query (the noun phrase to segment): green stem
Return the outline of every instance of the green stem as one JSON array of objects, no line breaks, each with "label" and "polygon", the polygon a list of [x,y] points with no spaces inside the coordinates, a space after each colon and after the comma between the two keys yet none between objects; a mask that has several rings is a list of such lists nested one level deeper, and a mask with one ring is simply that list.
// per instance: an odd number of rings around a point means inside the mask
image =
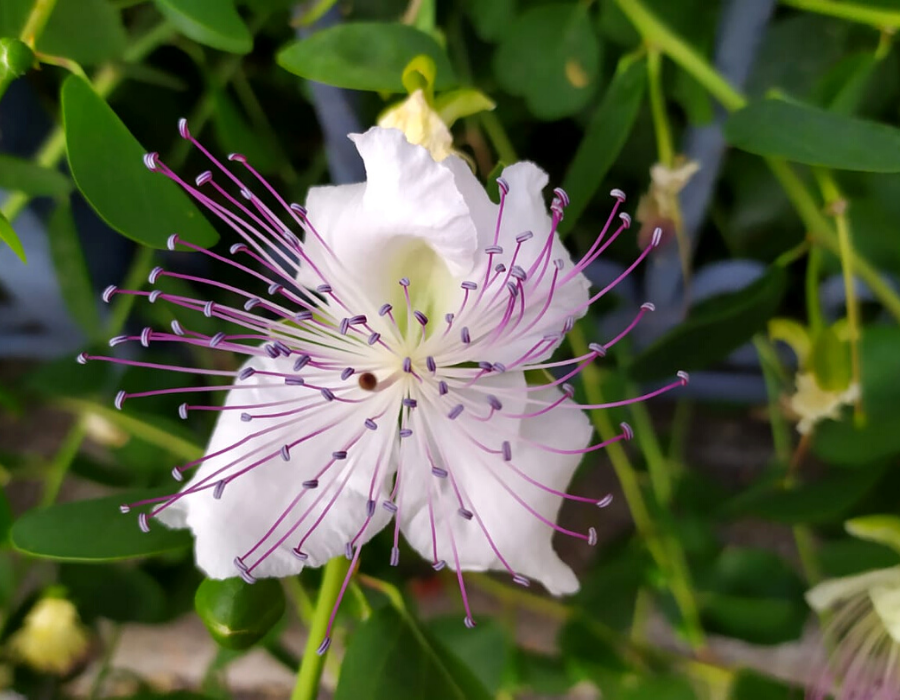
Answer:
[{"label": "green stem", "polygon": [[657,145],[658,161],[668,168],[674,167],[674,152],[673,141],[667,117],[664,94],[662,89],[661,70],[661,53],[658,48],[651,46],[648,52],[648,60],[647,65],[648,71],[649,97]]},{"label": "green stem", "polygon": [[645,458],[650,479],[656,498],[660,504],[666,505],[671,501],[672,491],[672,481],[670,476],[668,464],[656,434],[646,405],[641,401],[630,404],[629,409],[634,423],[635,435],[640,449]]},{"label": "green stem", "polygon": [[[615,471],[637,530],[646,543],[651,555],[666,577],[685,624],[685,635],[693,648],[699,650],[705,646],[705,637],[700,620],[699,613],[684,555],[677,540],[658,531],[647,507],[636,473],[620,443],[609,444],[606,451]],[[600,382],[600,371],[594,364],[587,364],[581,374],[589,404],[599,404],[604,402]],[[591,420],[601,439],[606,440],[618,434],[605,410],[590,411]],[[588,353],[587,343],[580,324],[576,324],[567,337],[575,356],[582,356]]]},{"label": "green stem", "polygon": [[805,291],[808,322],[812,337],[815,337],[824,326],[824,322],[819,295],[819,282],[822,259],[822,248],[813,245],[809,250],[805,281]]},{"label": "green stem", "polygon": [[[768,165],[782,186],[803,221],[809,235],[813,242],[840,256],[841,248],[838,236],[804,184],[788,163],[781,159],[766,158]],[[886,283],[877,269],[861,256],[851,250],[851,255],[853,272],[862,280],[890,313],[900,322],[900,296]]]},{"label": "green stem", "polygon": [[900,28],[900,11],[878,8],[845,1],[837,2],[833,0],[782,0],[782,4],[798,9],[817,13],[870,25],[880,29],[893,29]]},{"label": "green stem", "polygon": [[506,164],[510,164],[515,163],[518,159],[515,150],[504,129],[498,117],[492,112],[483,112],[477,116],[497,152],[498,157],[500,161]]},{"label": "green stem", "polygon": [[746,102],[745,98],[726,81],[708,62],[705,58],[675,34],[638,0],[615,0],[619,7],[641,34],[645,43],[662,51],[689,73],[729,110],[741,109]]},{"label": "green stem", "polygon": [[32,8],[24,26],[20,34],[19,39],[33,50],[38,39],[42,33],[56,4],[56,0],[36,0]]},{"label": "green stem", "polygon": [[325,638],[329,620],[333,607],[337,600],[344,579],[349,568],[349,563],[342,555],[331,559],[325,567],[313,617],[291,700],[315,700],[318,696],[319,684],[327,652],[320,655],[317,650]]},{"label": "green stem", "polygon": [[91,685],[88,696],[89,700],[94,700],[101,697],[104,683],[109,673],[110,667],[112,660],[121,638],[122,628],[121,624],[115,624],[110,633],[109,637],[106,641],[98,670]]},{"label": "green stem", "polygon": [[46,507],[52,505],[56,500],[63,482],[71,464],[78,453],[87,431],[85,416],[79,416],[61,444],[53,459],[45,479],[43,494],[39,503],[39,507]]}]

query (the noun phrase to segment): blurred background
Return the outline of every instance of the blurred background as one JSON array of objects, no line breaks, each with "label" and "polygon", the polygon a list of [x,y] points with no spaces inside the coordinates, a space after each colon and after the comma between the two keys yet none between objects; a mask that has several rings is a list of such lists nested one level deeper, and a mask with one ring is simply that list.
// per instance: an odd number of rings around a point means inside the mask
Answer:
[{"label": "blurred background", "polygon": [[[340,635],[324,671],[322,698],[572,698],[773,700],[798,697],[824,662],[818,622],[803,593],[821,580],[897,565],[897,533],[853,538],[844,525],[872,515],[897,515],[900,489],[900,233],[900,56],[894,45],[900,4],[893,0],[311,0],[0,0],[0,430],[0,625],[0,698],[288,698],[306,635],[320,574],[311,570],[258,593],[202,588],[186,535],[169,533],[147,541],[115,507],[129,495],[168,485],[172,468],[199,455],[213,424],[199,413],[178,421],[178,397],[152,396],[114,410],[115,393],[194,384],[196,378],[99,363],[76,364],[79,351],[108,354],[107,338],[173,321],[172,309],[123,296],[101,303],[107,284],[139,289],[156,263],[199,275],[210,260],[164,250],[174,229],[226,248],[234,241],[185,203],[147,184],[142,152],[153,150],[188,180],[208,166],[177,134],[179,117],[215,153],[240,152],[290,200],[302,202],[311,184],[360,182],[366,174],[347,134],[368,129],[385,109],[406,97],[403,69],[422,53],[436,64],[435,104],[455,104],[454,145],[484,182],[493,182],[503,164],[533,159],[572,200],[560,230],[573,255],[586,252],[607,219],[613,187],[626,191],[634,224],[587,273],[600,287],[619,275],[661,227],[662,246],[578,324],[587,340],[610,338],[649,300],[657,308],[577,391],[614,400],[658,388],[678,370],[691,371],[691,385],[667,397],[592,416],[600,435],[627,419],[637,434],[625,451],[589,454],[576,475],[573,493],[611,493],[614,504],[600,513],[567,502],[559,521],[567,527],[597,526],[601,541],[595,550],[559,541],[556,548],[583,581],[577,596],[558,600],[481,573],[470,576],[479,628],[465,630],[454,577],[411,555],[389,567],[390,539],[373,540],[340,615]],[[120,347],[122,357],[158,362],[186,359],[177,349]],[[223,369],[221,355],[199,347],[187,360]],[[188,281],[165,277],[157,286],[193,297]],[[419,668],[420,681],[401,681],[392,668]],[[190,321],[202,333],[216,325],[201,316]]]}]

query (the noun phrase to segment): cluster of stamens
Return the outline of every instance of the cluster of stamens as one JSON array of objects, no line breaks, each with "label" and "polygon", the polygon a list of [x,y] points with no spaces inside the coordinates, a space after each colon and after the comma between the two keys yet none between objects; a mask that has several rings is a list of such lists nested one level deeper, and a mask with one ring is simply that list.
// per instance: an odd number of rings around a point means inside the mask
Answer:
[{"label": "cluster of stamens", "polygon": [[[266,293],[256,293],[217,280],[155,267],[148,278],[151,286],[168,276],[237,300],[233,303],[173,294],[163,290],[126,290],[111,286],[103,294],[104,302],[124,293],[200,313],[223,324],[224,329],[209,336],[174,320],[168,330],[150,329],[114,338],[109,343],[176,343],[246,356],[251,361],[239,370],[200,368],[84,354],[77,358],[188,373],[208,380],[201,385],[116,394],[115,405],[120,410],[127,399],[165,394],[228,392],[264,388],[271,400],[256,404],[183,402],[177,412],[185,420],[195,411],[237,411],[249,428],[232,445],[175,468],[171,475],[180,482],[186,473],[213,460],[221,466],[172,495],[121,506],[124,513],[143,506],[137,524],[147,531],[150,519],[186,498],[220,498],[246,475],[279,459],[287,462],[310,441],[332,440],[332,452],[311,477],[297,484],[297,493],[252,547],[234,558],[235,572],[252,584],[256,568],[277,550],[287,546],[300,562],[310,559],[305,545],[317,528],[328,527],[328,515],[355,470],[371,474],[364,523],[344,548],[355,569],[364,535],[379,507],[395,520],[390,564],[399,564],[399,534],[409,470],[426,470],[432,479],[427,488],[434,570],[447,566],[438,554],[438,529],[449,543],[469,626],[474,626],[453,529],[448,525],[450,512],[479,529],[515,583],[528,587],[529,579],[509,566],[456,473],[453,458],[443,446],[457,440],[478,450],[480,469],[529,515],[562,534],[596,544],[596,529],[579,532],[562,527],[535,510],[517,492],[517,483],[526,483],[561,498],[605,507],[612,499],[576,496],[547,486],[517,467],[514,444],[558,454],[587,454],[632,437],[631,427],[623,423],[617,436],[576,450],[562,450],[511,432],[519,422],[554,411],[599,410],[643,400],[687,383],[687,375],[641,397],[599,405],[578,404],[570,381],[625,337],[653,306],[645,303],[625,329],[604,344],[592,343],[585,355],[560,361],[543,361],[591,304],[609,292],[659,244],[660,231],[622,275],[562,315],[552,302],[632,223],[628,214],[617,212],[626,195],[613,189],[614,207],[601,233],[577,264],[553,256],[554,239],[569,198],[560,188],[553,191],[550,231],[520,232],[511,251],[499,244],[499,233],[509,186],[499,179],[500,200],[494,242],[479,253],[486,259],[477,278],[461,281],[455,308],[417,309],[418,291],[406,276],[397,280],[397,295],[392,301],[366,299],[300,204],[288,204],[241,154],[228,157],[267,191],[267,204],[193,138],[183,119],[178,129],[239,192],[236,197],[207,170],[191,184],[178,177],[154,152],[144,156],[147,167],[172,179],[242,238],[223,255],[171,235],[168,248],[191,250],[245,273]],[[547,380],[523,389],[507,389],[487,379],[522,369],[543,370]],[[535,335],[535,328],[546,331],[514,358],[497,359],[500,350]],[[558,400],[536,399],[536,391],[561,388]],[[478,426],[490,425],[496,442],[487,444]],[[320,652],[330,644],[331,623]],[[390,496],[378,498],[385,482]],[[290,227],[304,231],[304,241]]]}]

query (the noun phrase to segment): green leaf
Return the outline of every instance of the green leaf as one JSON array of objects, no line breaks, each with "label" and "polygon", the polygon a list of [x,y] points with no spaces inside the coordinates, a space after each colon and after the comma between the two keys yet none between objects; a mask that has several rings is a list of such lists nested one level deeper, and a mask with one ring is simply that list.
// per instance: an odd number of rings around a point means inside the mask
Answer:
[{"label": "green leaf", "polygon": [[51,255],[65,304],[72,316],[89,338],[97,340],[103,331],[97,307],[97,297],[94,293],[73,217],[70,204],[67,200],[59,203],[48,223],[49,242]]},{"label": "green leaf", "polygon": [[516,0],[492,0],[488,2],[481,0],[464,0],[463,7],[473,26],[479,38],[487,42],[496,42],[504,36],[513,22],[516,14]]},{"label": "green leaf", "polygon": [[153,0],[156,7],[181,33],[197,42],[220,50],[238,54],[245,54],[252,51],[253,45],[252,35],[238,13],[233,0]]},{"label": "green leaf", "polygon": [[431,700],[489,700],[490,694],[467,667],[452,653],[435,640],[412,619],[399,613],[393,607],[385,607],[375,612],[353,635],[344,658],[334,700],[416,700],[427,697]]},{"label": "green leaf", "polygon": [[824,524],[838,519],[847,512],[857,503],[877,484],[884,472],[882,468],[873,468],[862,471],[844,472],[828,475],[811,483],[795,485],[792,489],[782,489],[780,482],[767,484],[763,487],[743,492],[724,506],[728,517],[756,516],[771,521],[794,525],[799,524]]},{"label": "green leaf", "polygon": [[560,227],[562,234],[571,229],[601,185],[604,178],[620,153],[633,127],[643,97],[646,80],[646,62],[623,59],[599,106],[593,114],[563,181],[563,188],[569,196],[570,202]]},{"label": "green leaf", "polygon": [[638,381],[653,380],[672,376],[676,371],[702,369],[723,358],[749,340],[755,333],[765,328],[767,321],[777,312],[787,284],[787,272],[779,266],[772,266],[766,274],[743,290],[714,297],[695,306],[686,319],[637,356],[629,369],[630,376]]},{"label": "green leaf", "polygon": [[144,557],[187,548],[191,545],[191,537],[186,530],[171,530],[157,523],[146,534],[139,529],[134,515],[123,516],[119,510],[120,504],[166,495],[171,489],[135,492],[96,499],[59,504],[27,512],[13,524],[11,532],[12,545],[18,550],[35,557],[70,561],[95,562]]},{"label": "green leaf", "polygon": [[539,119],[553,120],[574,114],[586,106],[597,89],[600,75],[602,48],[590,22],[587,3],[561,3],[532,8],[520,15],[509,29],[494,56],[493,71],[498,82],[507,92],[524,98],[531,112]]},{"label": "green leaf", "polygon": [[248,584],[239,577],[222,580],[205,579],[198,587],[195,598],[195,609],[212,637],[220,646],[234,650],[247,649],[263,638],[279,620],[285,611],[285,596],[279,580],[271,578],[262,579],[253,584]]},{"label": "green leaf", "polygon": [[[12,37],[1,37],[0,42],[0,95],[4,94],[7,87],[12,81],[26,73],[32,66],[35,60],[33,53],[29,47],[21,41]],[[2,179],[2,168],[0,168],[0,179]]]},{"label": "green leaf", "polygon": [[892,548],[900,553],[900,518],[892,515],[879,514],[875,515],[862,516],[849,520],[844,524],[847,533],[857,538],[885,545]]},{"label": "green leaf", "polygon": [[787,685],[780,681],[747,669],[741,669],[735,674],[728,696],[729,700],[802,700],[805,690]]},{"label": "green leaf", "polygon": [[167,239],[174,231],[190,242],[203,246],[213,245],[219,235],[175,183],[158,173],[149,173],[143,162],[144,150],[109,106],[96,94],[88,83],[79,77],[70,75],[62,86],[62,108],[70,168],[78,188],[101,217],[113,228],[136,241],[157,248],[165,247]]},{"label": "green leaf", "polygon": [[65,56],[83,65],[93,65],[119,57],[128,44],[128,38],[121,20],[120,12],[107,0],[58,0],[45,29],[37,43],[37,50],[52,55]]},{"label": "green leaf", "polygon": [[875,569],[889,568],[898,564],[897,554],[889,548],[877,543],[846,537],[841,539],[819,543],[817,550],[817,557],[824,575],[830,578],[849,576]]},{"label": "green leaf", "polygon": [[437,68],[435,87],[441,91],[455,85],[455,77],[448,58],[443,50],[431,36],[412,27],[394,23],[357,22],[342,24],[319,31],[309,37],[292,43],[278,53],[277,62],[285,69],[306,79],[350,89],[399,93],[404,92],[402,77],[404,70],[410,61],[420,54],[426,54],[434,60]]},{"label": "green leaf", "polygon": [[0,490],[0,545],[6,545],[13,520],[12,513],[8,499],[4,490]]},{"label": "green leaf", "polygon": [[26,160],[5,154],[0,154],[0,188],[12,191],[20,191],[32,196],[64,196],[72,190],[72,183],[65,175],[54,169],[42,167]]},{"label": "green leaf", "polygon": [[512,670],[513,654],[514,648],[508,635],[500,624],[490,618],[479,618],[478,625],[473,631],[461,624],[457,615],[430,620],[427,624],[428,631],[445,647],[452,650],[456,655],[472,672],[492,696],[496,695]]},{"label": "green leaf", "polygon": [[780,157],[799,163],[836,169],[878,172],[900,172],[900,130],[883,124],[845,116],[807,105],[781,100],[762,100],[754,102],[731,116],[725,126],[725,136],[731,144],[745,151],[768,157]]},{"label": "green leaf", "polygon": [[0,214],[0,240],[4,241],[20,259],[23,263],[27,261],[24,250],[18,237],[11,225],[1,211]]},{"label": "green leaf", "polygon": [[539,695],[562,696],[575,684],[576,680],[568,672],[563,657],[559,656],[550,656],[530,651],[526,649],[516,648],[516,678],[519,685]]},{"label": "green leaf", "polygon": [[699,601],[704,627],[711,632],[722,634],[758,644],[775,644],[799,638],[809,611],[803,600],[804,585],[793,570],[775,554],[761,550],[729,548],[722,553],[712,568],[698,577]]},{"label": "green leaf", "polygon": [[614,694],[610,693],[610,697],[614,697],[618,700],[696,700],[697,697],[689,681],[685,678],[673,675],[648,676],[627,675],[617,683]]},{"label": "green leaf", "polygon": [[92,564],[63,564],[59,571],[59,582],[66,588],[69,598],[75,603],[82,618],[89,622],[99,617],[119,622],[155,623],[163,620],[166,612],[166,593],[160,584],[140,568]]},{"label": "green leaf", "polygon": [[442,121],[450,128],[458,119],[473,115],[483,111],[489,111],[495,108],[495,103],[481,91],[471,88],[462,88],[457,90],[445,92],[434,100],[434,108],[439,114]]}]

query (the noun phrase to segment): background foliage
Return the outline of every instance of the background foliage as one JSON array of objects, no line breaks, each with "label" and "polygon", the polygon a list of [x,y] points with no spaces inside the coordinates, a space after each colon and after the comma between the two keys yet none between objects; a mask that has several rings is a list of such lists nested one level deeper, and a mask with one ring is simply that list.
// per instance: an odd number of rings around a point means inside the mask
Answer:
[{"label": "background foliage", "polygon": [[[123,413],[111,408],[117,389],[193,380],[73,361],[77,351],[98,348],[121,329],[171,321],[167,309],[121,297],[102,309],[97,295],[107,285],[141,286],[172,231],[207,246],[219,233],[168,179],[148,176],[140,158],[149,148],[186,175],[203,168],[176,133],[179,116],[217,152],[240,151],[295,202],[311,184],[362,179],[346,132],[364,129],[404,93],[403,69],[419,54],[435,60],[437,96],[475,87],[496,102],[496,109],[465,117],[454,126],[456,142],[486,181],[497,165],[523,158],[537,161],[572,198],[562,228],[573,251],[584,251],[605,219],[612,186],[629,192],[632,213],[656,163],[673,170],[690,160],[701,168],[681,192],[661,191],[669,210],[648,209],[592,274],[599,282],[626,266],[655,225],[667,238],[646,273],[622,287],[600,316],[582,322],[569,339],[573,353],[648,298],[658,307],[653,321],[604,365],[586,370],[581,390],[593,403],[637,392],[680,369],[694,372],[692,386],[674,402],[593,415],[601,435],[626,418],[637,428],[634,444],[585,461],[576,484],[608,484],[628,512],[590,559],[569,551],[584,584],[577,597],[556,602],[479,574],[472,578],[493,609],[472,632],[461,627],[461,613],[446,618],[420,615],[425,590],[445,582],[422,563],[390,568],[386,541],[371,544],[340,619],[340,653],[331,657],[336,699],[562,696],[584,682],[619,700],[768,699],[799,697],[807,668],[781,669],[780,680],[758,662],[757,647],[798,641],[811,620],[802,592],[820,579],[896,564],[896,553],[882,544],[849,538],[842,523],[853,516],[897,512],[900,403],[900,236],[900,60],[892,35],[900,25],[900,2],[890,0],[490,0],[359,0],[355,2],[268,0],[5,0],[0,5],[0,282],[0,463],[9,498],[0,499],[0,641],[9,640],[41,595],[67,595],[95,636],[93,698],[105,693],[119,630],[131,623],[165,624],[195,608],[220,648],[200,687],[166,697],[230,698],[222,670],[250,649],[260,647],[293,670],[298,662],[282,635],[297,617],[307,626],[319,573],[306,571],[299,582],[202,582],[191,562],[189,536],[158,528],[145,535],[118,514],[117,504],[166,485],[172,466],[200,455],[209,423],[180,421],[169,397],[154,397]],[[862,399],[800,440],[785,404],[799,367],[834,392],[858,383]],[[36,672],[5,654],[6,683],[28,698],[67,697],[87,658],[61,676]],[[529,611],[558,633],[553,653],[533,650],[516,624]],[[736,469],[716,463],[744,431],[765,455]],[[149,678],[131,678],[132,697],[160,697]],[[214,358],[200,348],[194,360],[208,365]],[[736,655],[722,638],[745,642]],[[187,282],[165,278],[174,292]]]}]

